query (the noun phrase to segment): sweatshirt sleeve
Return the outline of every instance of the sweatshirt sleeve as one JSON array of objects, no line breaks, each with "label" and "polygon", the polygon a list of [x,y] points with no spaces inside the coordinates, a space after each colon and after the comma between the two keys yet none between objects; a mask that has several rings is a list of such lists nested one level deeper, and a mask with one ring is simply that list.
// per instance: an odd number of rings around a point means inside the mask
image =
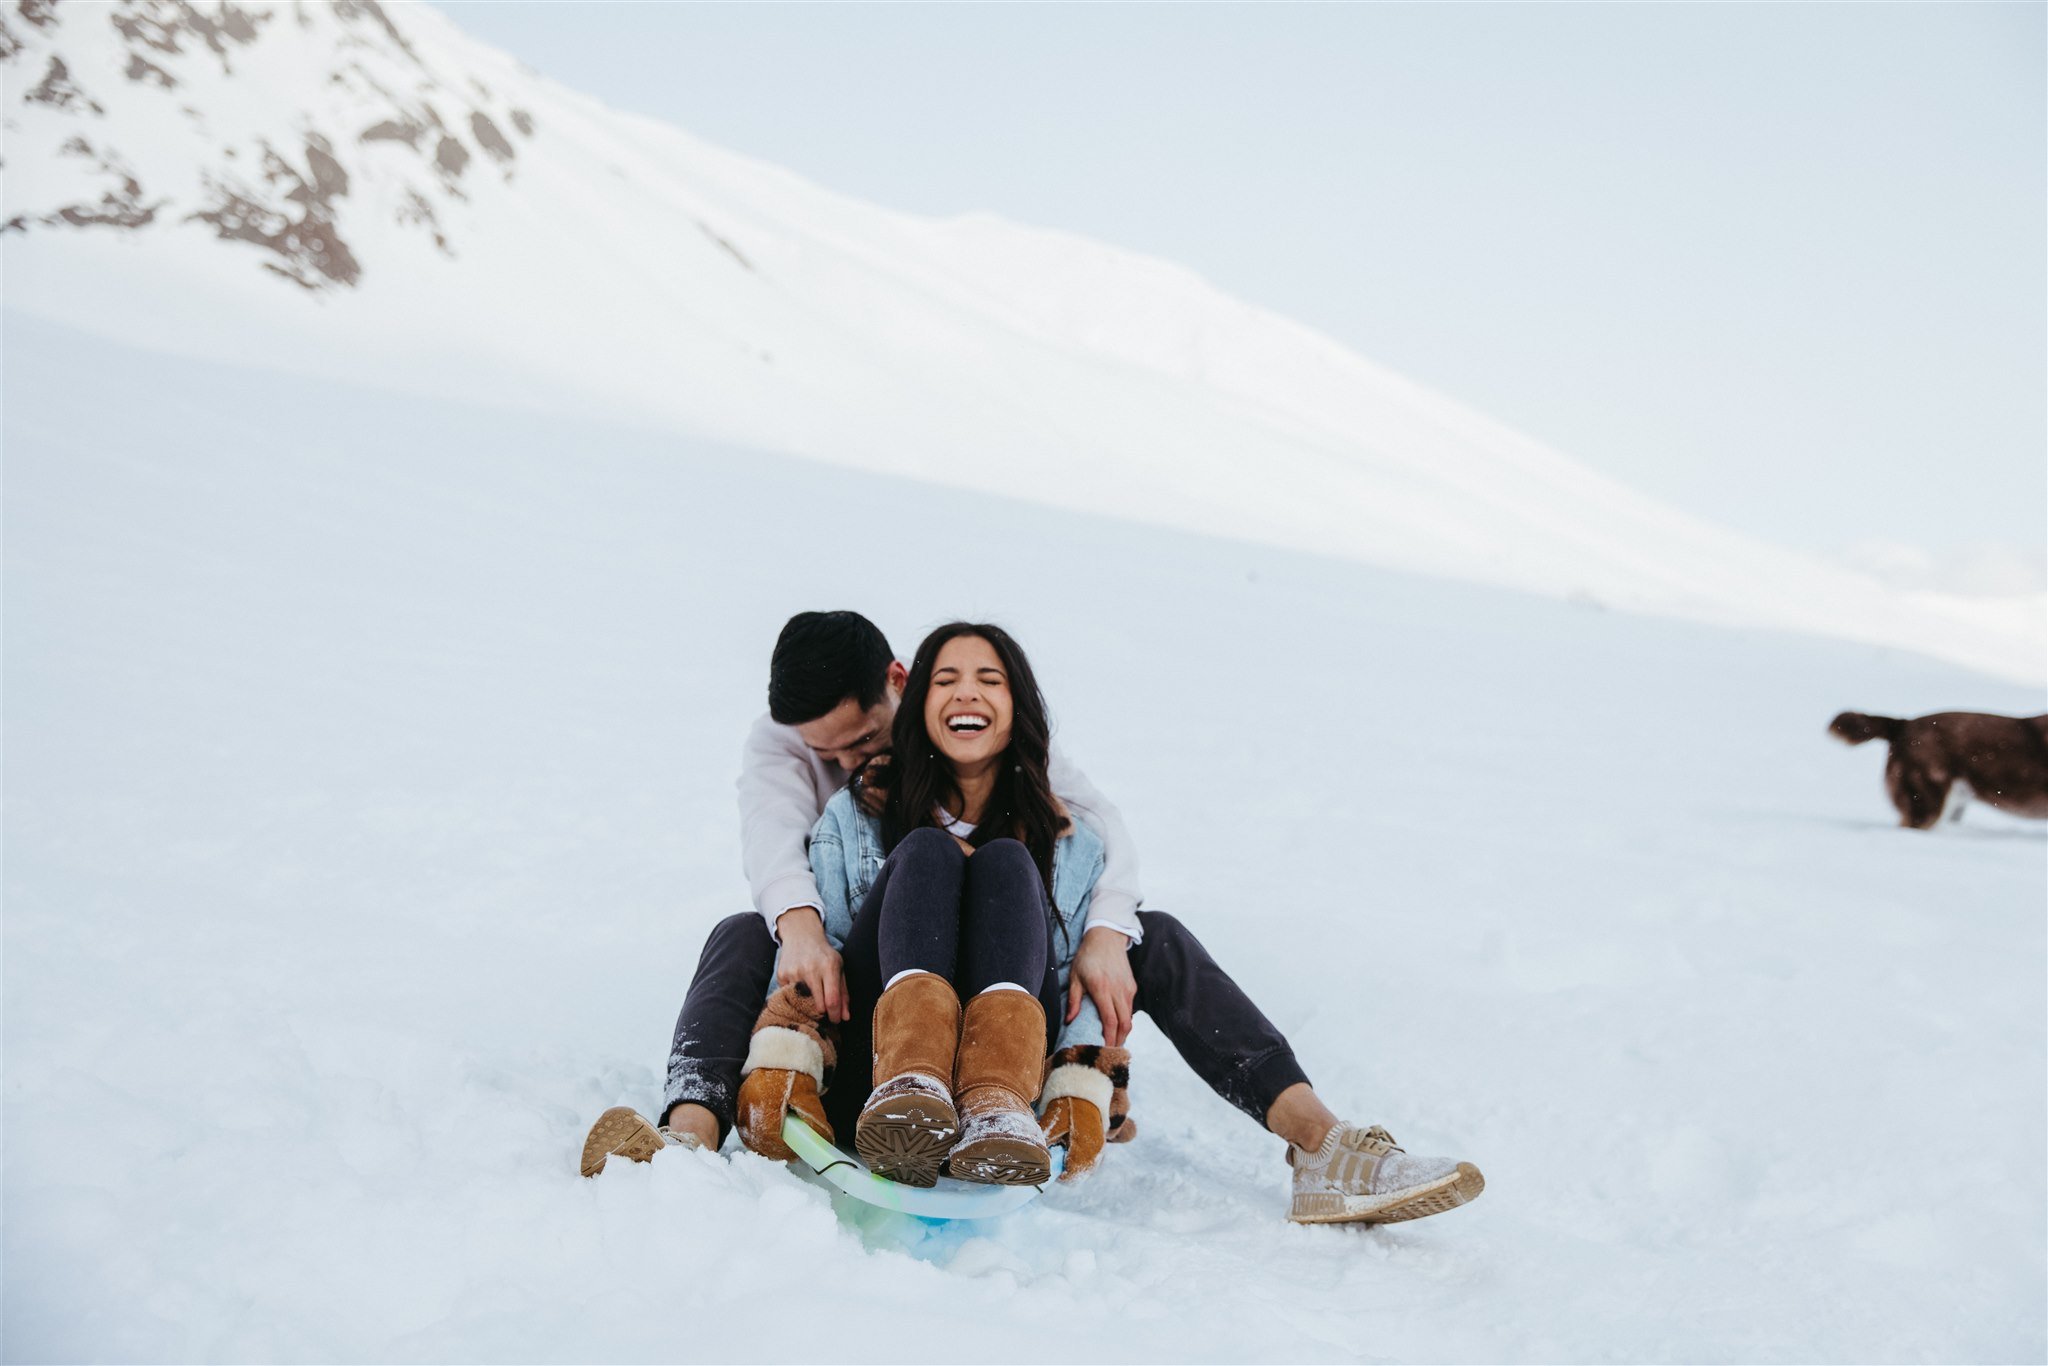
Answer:
[{"label": "sweatshirt sleeve", "polygon": [[777,922],[782,913],[800,906],[823,908],[806,849],[807,837],[822,807],[805,755],[792,750],[789,736],[764,715],[755,722],[746,739],[738,784],[743,868],[755,906],[778,943]]},{"label": "sweatshirt sleeve", "polygon": [[1083,932],[1104,925],[1123,933],[1134,944],[1142,940],[1142,929],[1136,913],[1142,903],[1137,852],[1117,807],[1098,791],[1079,768],[1068,761],[1056,745],[1049,754],[1048,776],[1055,793],[1071,812],[1099,836],[1104,844],[1104,867],[1095,885]]}]

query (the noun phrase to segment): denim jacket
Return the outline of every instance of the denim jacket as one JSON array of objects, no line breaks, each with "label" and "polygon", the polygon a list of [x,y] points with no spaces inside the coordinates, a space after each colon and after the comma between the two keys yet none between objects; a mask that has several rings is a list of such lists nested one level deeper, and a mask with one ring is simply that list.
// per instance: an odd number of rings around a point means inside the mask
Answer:
[{"label": "denim jacket", "polygon": [[[877,879],[885,861],[880,820],[860,808],[851,789],[845,789],[833,796],[809,836],[809,856],[821,898],[824,931],[834,949],[842,951],[855,915]],[[1077,819],[1054,845],[1052,899],[1065,923],[1051,926],[1052,951],[1061,990],[1066,990],[1095,887],[1104,865],[1104,846],[1099,836]],[[1094,1002],[1084,993],[1077,1017],[1061,1029],[1057,1046],[1104,1043],[1102,1024]]]}]

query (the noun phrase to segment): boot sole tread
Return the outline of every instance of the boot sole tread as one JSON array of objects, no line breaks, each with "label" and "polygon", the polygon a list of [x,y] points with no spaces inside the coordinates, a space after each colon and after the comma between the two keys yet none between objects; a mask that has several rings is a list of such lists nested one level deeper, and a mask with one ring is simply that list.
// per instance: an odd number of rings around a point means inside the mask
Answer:
[{"label": "boot sole tread", "polygon": [[987,1184],[1018,1185],[1044,1185],[1051,1177],[1050,1158],[1046,1149],[1013,1139],[985,1138],[957,1148],[951,1153],[947,1172],[956,1179]]},{"label": "boot sole tread", "polygon": [[935,1186],[942,1166],[958,1132],[959,1120],[952,1107],[934,1097],[901,1095],[884,1102],[860,1117],[855,1130],[855,1152],[873,1173],[902,1184],[926,1188]]}]

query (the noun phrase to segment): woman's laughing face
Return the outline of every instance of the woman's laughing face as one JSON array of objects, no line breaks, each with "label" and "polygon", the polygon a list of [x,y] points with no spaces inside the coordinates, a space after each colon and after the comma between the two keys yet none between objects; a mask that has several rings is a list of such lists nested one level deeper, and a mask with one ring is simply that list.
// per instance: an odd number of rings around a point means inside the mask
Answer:
[{"label": "woman's laughing face", "polygon": [[994,647],[983,637],[963,634],[945,643],[935,658],[924,708],[925,727],[936,751],[956,768],[974,768],[993,760],[1009,747],[1013,720],[1013,703],[1008,676]]}]

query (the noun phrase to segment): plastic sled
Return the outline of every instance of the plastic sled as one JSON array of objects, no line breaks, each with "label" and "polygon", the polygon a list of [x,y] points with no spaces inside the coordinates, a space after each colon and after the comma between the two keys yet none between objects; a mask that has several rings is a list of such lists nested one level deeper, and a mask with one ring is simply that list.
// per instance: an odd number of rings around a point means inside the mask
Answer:
[{"label": "plastic sled", "polygon": [[[876,1207],[929,1219],[951,1220],[995,1217],[1023,1207],[1042,1193],[1043,1186],[1014,1186],[963,1182],[942,1176],[932,1189],[903,1185],[874,1174],[855,1158],[828,1141],[795,1115],[786,1115],[781,1135],[786,1143],[816,1175],[857,1200]],[[1056,1180],[1064,1167],[1065,1149],[1057,1146],[1051,1150],[1051,1177]]]}]

